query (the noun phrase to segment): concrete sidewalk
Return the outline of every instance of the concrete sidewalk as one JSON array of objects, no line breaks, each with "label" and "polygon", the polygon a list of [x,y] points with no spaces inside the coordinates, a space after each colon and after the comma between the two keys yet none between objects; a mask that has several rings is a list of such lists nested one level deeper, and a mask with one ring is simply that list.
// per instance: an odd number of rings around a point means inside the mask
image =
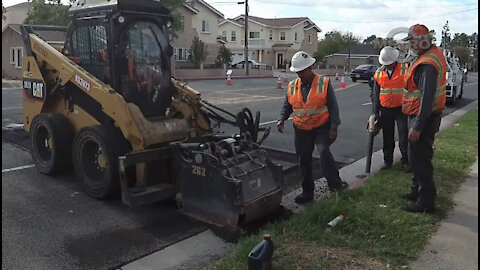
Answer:
[{"label": "concrete sidewalk", "polygon": [[439,228],[421,254],[418,260],[414,262],[410,265],[410,269],[421,270],[433,269],[440,270],[471,270],[478,269],[478,158],[471,168],[471,177],[466,180],[454,197],[455,207],[447,219],[441,223]]}]

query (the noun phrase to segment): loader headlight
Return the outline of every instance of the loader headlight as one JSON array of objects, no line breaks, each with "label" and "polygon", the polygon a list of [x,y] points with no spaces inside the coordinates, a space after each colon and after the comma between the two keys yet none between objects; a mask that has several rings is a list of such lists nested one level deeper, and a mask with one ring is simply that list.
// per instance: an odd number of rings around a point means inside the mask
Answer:
[{"label": "loader headlight", "polygon": [[125,22],[125,18],[123,16],[119,16],[118,18],[118,22],[120,23],[124,23]]},{"label": "loader headlight", "polygon": [[166,25],[167,28],[170,28],[172,25],[172,21],[171,20],[167,20]]}]

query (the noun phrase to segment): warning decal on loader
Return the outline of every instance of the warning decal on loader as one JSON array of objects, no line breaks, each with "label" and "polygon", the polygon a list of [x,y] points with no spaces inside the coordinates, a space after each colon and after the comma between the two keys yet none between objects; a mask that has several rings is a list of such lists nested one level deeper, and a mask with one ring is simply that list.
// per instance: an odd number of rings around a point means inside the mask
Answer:
[{"label": "warning decal on loader", "polygon": [[23,86],[24,92],[28,98],[36,100],[39,100],[44,101],[44,97],[46,96],[46,88],[44,82],[40,80],[28,79],[24,78],[23,81]]}]

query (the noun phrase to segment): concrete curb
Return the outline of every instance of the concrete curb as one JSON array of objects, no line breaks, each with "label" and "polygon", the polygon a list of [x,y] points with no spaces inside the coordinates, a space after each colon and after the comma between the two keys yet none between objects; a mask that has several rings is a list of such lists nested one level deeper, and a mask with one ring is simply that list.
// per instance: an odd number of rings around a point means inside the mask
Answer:
[{"label": "concrete curb", "polygon": [[124,266],[117,270],[166,270],[187,269],[191,269],[201,265],[205,265],[210,262],[217,260],[224,256],[232,250],[234,245],[223,241],[223,240],[215,236],[209,229],[196,235],[179,242],[149,256],[147,256]]},{"label": "concrete curb", "polygon": [[454,196],[455,207],[447,219],[441,222],[438,230],[432,237],[429,242],[420,255],[418,259],[410,264],[410,269],[423,270],[431,269],[446,270],[478,269],[478,156],[476,161],[470,168],[471,175],[462,185],[459,190]]},{"label": "concrete curb", "polygon": [[[232,251],[235,246],[227,243],[207,230],[196,236],[189,238],[150,255],[128,264],[122,267],[121,270],[130,270],[137,269],[142,270],[175,269],[181,269],[187,265],[191,267],[196,266],[197,268],[208,265],[214,259],[218,259]],[[372,154],[371,173],[367,175],[364,174],[366,162],[366,157],[340,169],[340,177],[350,185],[350,189],[357,188],[378,172],[383,164],[383,151],[379,150]],[[444,117],[443,116],[440,131],[453,126],[454,122],[469,111],[478,107],[478,99]],[[302,211],[307,207],[295,203],[294,198],[301,193],[301,189],[297,189],[283,195],[282,201],[282,205],[286,208],[296,213]],[[315,190],[316,188],[315,201],[330,197],[330,193],[326,187],[326,180],[323,178],[315,181]],[[399,161],[401,157],[397,140],[394,155],[394,162]],[[199,261],[199,258],[210,258],[211,260]],[[203,242],[200,249],[198,242],[200,238]],[[178,253],[171,253],[176,250]]]}]

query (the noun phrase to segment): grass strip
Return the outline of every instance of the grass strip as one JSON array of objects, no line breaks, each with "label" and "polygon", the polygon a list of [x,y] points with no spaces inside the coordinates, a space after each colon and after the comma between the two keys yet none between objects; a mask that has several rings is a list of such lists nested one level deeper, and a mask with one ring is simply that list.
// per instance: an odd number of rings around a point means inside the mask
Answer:
[{"label": "grass strip", "polygon": [[[348,190],[335,195],[329,199],[313,203],[308,209],[286,220],[266,225],[258,234],[241,239],[237,244],[234,252],[207,268],[213,270],[247,269],[248,255],[251,249],[261,241],[264,233],[270,233],[275,246],[272,269],[405,269],[407,264],[416,258],[427,243],[430,237],[437,229],[440,221],[445,218],[454,205],[453,196],[468,176],[468,169],[476,160],[478,148],[478,110],[474,110],[463,116],[452,128],[438,133],[434,144],[435,150],[433,161],[434,167],[434,180],[437,187],[436,214],[416,214],[407,212],[401,209],[408,203],[399,196],[409,190],[412,174],[404,173],[400,164],[395,164],[391,170],[381,171],[356,190]],[[345,219],[333,229],[325,225],[337,215],[344,215]]]}]

